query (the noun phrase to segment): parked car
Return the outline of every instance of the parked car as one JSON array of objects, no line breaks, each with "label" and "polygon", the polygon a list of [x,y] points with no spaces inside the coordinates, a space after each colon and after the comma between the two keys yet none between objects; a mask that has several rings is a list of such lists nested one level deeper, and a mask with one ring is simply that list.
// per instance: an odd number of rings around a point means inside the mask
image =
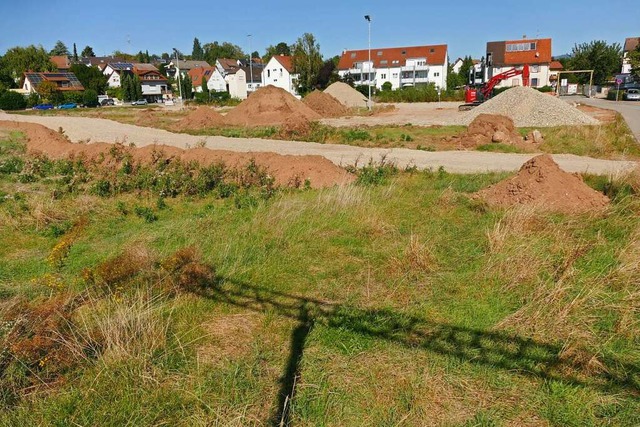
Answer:
[{"label": "parked car", "polygon": [[106,98],[108,99],[103,99],[100,104],[102,106],[114,106],[115,104],[114,100],[111,98]]},{"label": "parked car", "polygon": [[32,108],[35,110],[49,110],[54,109],[54,106],[51,104],[39,104],[35,106]]},{"label": "parked car", "polygon": [[130,104],[133,105],[147,105],[148,103],[146,99],[139,99],[141,100],[134,101]]},{"label": "parked car", "polygon": [[624,98],[627,100],[631,100],[640,101],[640,89],[628,89],[625,94]]},{"label": "parked car", "polygon": [[58,109],[72,109],[77,108],[77,104],[73,103],[66,103],[59,106]]}]

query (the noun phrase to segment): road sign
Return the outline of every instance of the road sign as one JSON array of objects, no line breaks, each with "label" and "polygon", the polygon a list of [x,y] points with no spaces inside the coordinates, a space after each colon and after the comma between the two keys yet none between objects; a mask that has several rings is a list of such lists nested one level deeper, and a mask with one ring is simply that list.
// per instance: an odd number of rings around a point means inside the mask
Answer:
[{"label": "road sign", "polygon": [[616,79],[616,83],[617,85],[621,85],[623,83],[622,79]]}]

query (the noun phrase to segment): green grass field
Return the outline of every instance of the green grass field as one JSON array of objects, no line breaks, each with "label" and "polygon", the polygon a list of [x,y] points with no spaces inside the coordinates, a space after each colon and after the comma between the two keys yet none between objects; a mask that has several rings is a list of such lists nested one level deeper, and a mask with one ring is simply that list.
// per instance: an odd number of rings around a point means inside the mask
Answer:
[{"label": "green grass field", "polygon": [[189,181],[184,170],[148,171],[127,166],[100,176],[94,169],[26,157],[20,133],[3,134],[0,143],[0,425],[48,425],[313,426],[497,426],[520,425],[583,426],[640,425],[640,229],[638,188],[634,181],[586,177],[587,183],[613,197],[612,207],[604,214],[575,216],[539,213],[530,209],[494,210],[469,197],[474,191],[506,178],[506,174],[453,175],[440,171],[415,172],[373,167],[361,173],[358,184],[321,190],[268,190],[260,179],[237,186],[218,180],[203,188],[202,169]]}]

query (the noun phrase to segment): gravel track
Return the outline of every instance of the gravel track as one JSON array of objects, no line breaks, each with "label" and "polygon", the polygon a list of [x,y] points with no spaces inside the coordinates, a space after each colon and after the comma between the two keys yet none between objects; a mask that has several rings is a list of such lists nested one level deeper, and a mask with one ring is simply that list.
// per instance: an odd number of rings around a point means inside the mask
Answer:
[{"label": "gravel track", "polygon": [[[261,139],[231,138],[216,136],[195,136],[170,132],[163,130],[124,124],[104,119],[80,117],[42,116],[11,114],[0,112],[0,120],[9,120],[41,124],[53,130],[63,129],[66,135],[74,142],[115,142],[134,143],[138,147],[155,144],[163,144],[183,148],[194,147],[204,143],[207,148],[240,152],[270,152],[293,155],[320,155],[341,166],[357,164],[361,165],[366,164],[369,160],[378,161],[384,158],[400,167],[415,166],[420,169],[435,169],[442,167],[451,173],[479,173],[493,171],[515,171],[535,154],[490,153],[471,151],[452,151],[430,152],[398,148],[389,149],[377,148],[367,148],[343,145]],[[589,173],[603,175],[616,174],[633,169],[638,163],[629,161],[615,161],[561,154],[552,156],[563,170],[570,172]]]}]

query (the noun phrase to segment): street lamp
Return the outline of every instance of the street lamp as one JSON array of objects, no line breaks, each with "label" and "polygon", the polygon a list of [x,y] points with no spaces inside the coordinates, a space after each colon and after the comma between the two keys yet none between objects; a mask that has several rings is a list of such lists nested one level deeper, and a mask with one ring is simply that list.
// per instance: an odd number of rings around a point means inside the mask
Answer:
[{"label": "street lamp", "polygon": [[180,75],[179,66],[178,51],[176,48],[172,48],[175,54],[176,60],[176,69],[177,83],[179,88],[180,98],[180,102],[182,103],[183,101],[182,88],[180,84]]},{"label": "street lamp", "polygon": [[250,79],[252,91],[253,93],[253,80],[252,61],[252,51],[251,53],[252,48],[251,43],[251,39],[252,35],[250,34],[246,36],[249,38],[249,61],[250,75]]},{"label": "street lamp", "polygon": [[371,93],[371,67],[372,69],[371,62],[371,15],[365,15],[364,17],[368,24],[368,80],[367,78],[368,84],[368,95],[367,106],[370,111],[372,110]]}]

